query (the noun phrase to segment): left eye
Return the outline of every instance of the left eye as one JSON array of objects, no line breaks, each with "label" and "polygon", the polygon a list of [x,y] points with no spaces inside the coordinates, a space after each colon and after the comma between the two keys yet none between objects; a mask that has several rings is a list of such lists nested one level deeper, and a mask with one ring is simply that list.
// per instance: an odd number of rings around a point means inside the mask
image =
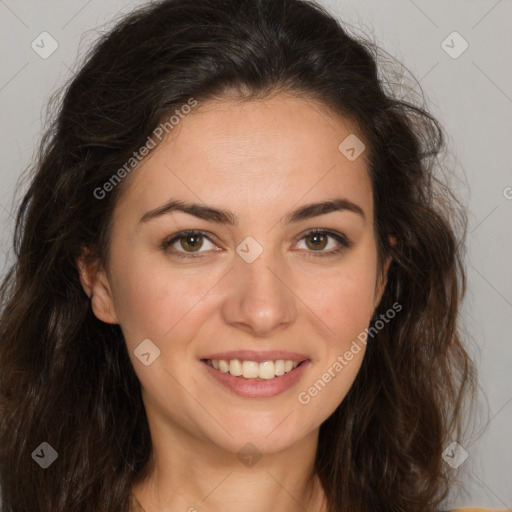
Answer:
[{"label": "left eye", "polygon": [[342,249],[350,247],[350,243],[344,235],[336,233],[332,233],[327,231],[315,230],[316,231],[311,231],[302,237],[299,244],[302,243],[306,246],[305,249],[310,252],[322,253],[320,255],[326,255],[340,252]]}]

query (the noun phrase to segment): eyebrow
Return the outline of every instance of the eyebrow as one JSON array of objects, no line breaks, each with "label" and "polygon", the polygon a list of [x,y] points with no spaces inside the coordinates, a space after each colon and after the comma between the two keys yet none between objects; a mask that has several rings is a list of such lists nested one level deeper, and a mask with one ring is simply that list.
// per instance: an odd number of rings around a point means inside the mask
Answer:
[{"label": "eyebrow", "polygon": [[[211,207],[195,203],[188,203],[177,200],[171,200],[163,205],[147,212],[142,216],[139,222],[144,223],[156,218],[174,211],[180,211],[207,221],[234,226],[238,226],[238,219],[234,213],[230,211]],[[313,203],[305,205],[287,214],[284,218],[285,225],[334,212],[343,211],[347,211],[352,212],[361,216],[363,220],[366,218],[363,209],[355,203],[345,198],[340,198],[323,202]]]}]

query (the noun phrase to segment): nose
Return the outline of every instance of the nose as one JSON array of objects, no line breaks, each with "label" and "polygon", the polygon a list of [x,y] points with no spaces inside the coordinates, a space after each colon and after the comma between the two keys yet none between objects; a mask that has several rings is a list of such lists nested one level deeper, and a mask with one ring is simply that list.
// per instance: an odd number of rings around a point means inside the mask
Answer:
[{"label": "nose", "polygon": [[225,322],[258,337],[269,337],[277,330],[285,328],[295,321],[297,314],[296,297],[286,281],[286,270],[284,264],[265,251],[254,261],[250,264],[236,256],[234,263],[234,267],[228,276],[230,281],[226,285],[227,292],[222,309],[222,314]]}]

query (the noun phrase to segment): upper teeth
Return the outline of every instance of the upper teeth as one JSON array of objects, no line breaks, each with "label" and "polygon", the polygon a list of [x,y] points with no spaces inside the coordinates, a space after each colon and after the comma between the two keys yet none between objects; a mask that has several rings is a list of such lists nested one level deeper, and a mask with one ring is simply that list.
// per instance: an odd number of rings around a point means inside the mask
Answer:
[{"label": "upper teeth", "polygon": [[207,364],[224,373],[229,373],[234,376],[242,376],[248,379],[271,379],[276,376],[280,376],[292,370],[298,366],[300,362],[289,360],[265,361],[260,363],[246,360],[242,361],[237,359],[229,360],[207,360]]}]

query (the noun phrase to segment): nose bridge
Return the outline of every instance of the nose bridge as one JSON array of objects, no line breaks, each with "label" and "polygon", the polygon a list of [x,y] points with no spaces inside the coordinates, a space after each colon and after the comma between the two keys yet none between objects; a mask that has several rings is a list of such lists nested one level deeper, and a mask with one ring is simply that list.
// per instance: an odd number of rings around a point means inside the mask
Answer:
[{"label": "nose bridge", "polygon": [[283,261],[270,249],[264,250],[263,246],[254,260],[254,251],[251,258],[245,256],[256,248],[250,239],[246,246],[243,241],[238,248],[238,253],[233,262],[234,268],[230,273],[231,279],[223,310],[225,320],[229,323],[238,325],[261,336],[269,334],[275,329],[292,322],[296,316],[296,310],[295,297],[286,283],[286,268]]}]

